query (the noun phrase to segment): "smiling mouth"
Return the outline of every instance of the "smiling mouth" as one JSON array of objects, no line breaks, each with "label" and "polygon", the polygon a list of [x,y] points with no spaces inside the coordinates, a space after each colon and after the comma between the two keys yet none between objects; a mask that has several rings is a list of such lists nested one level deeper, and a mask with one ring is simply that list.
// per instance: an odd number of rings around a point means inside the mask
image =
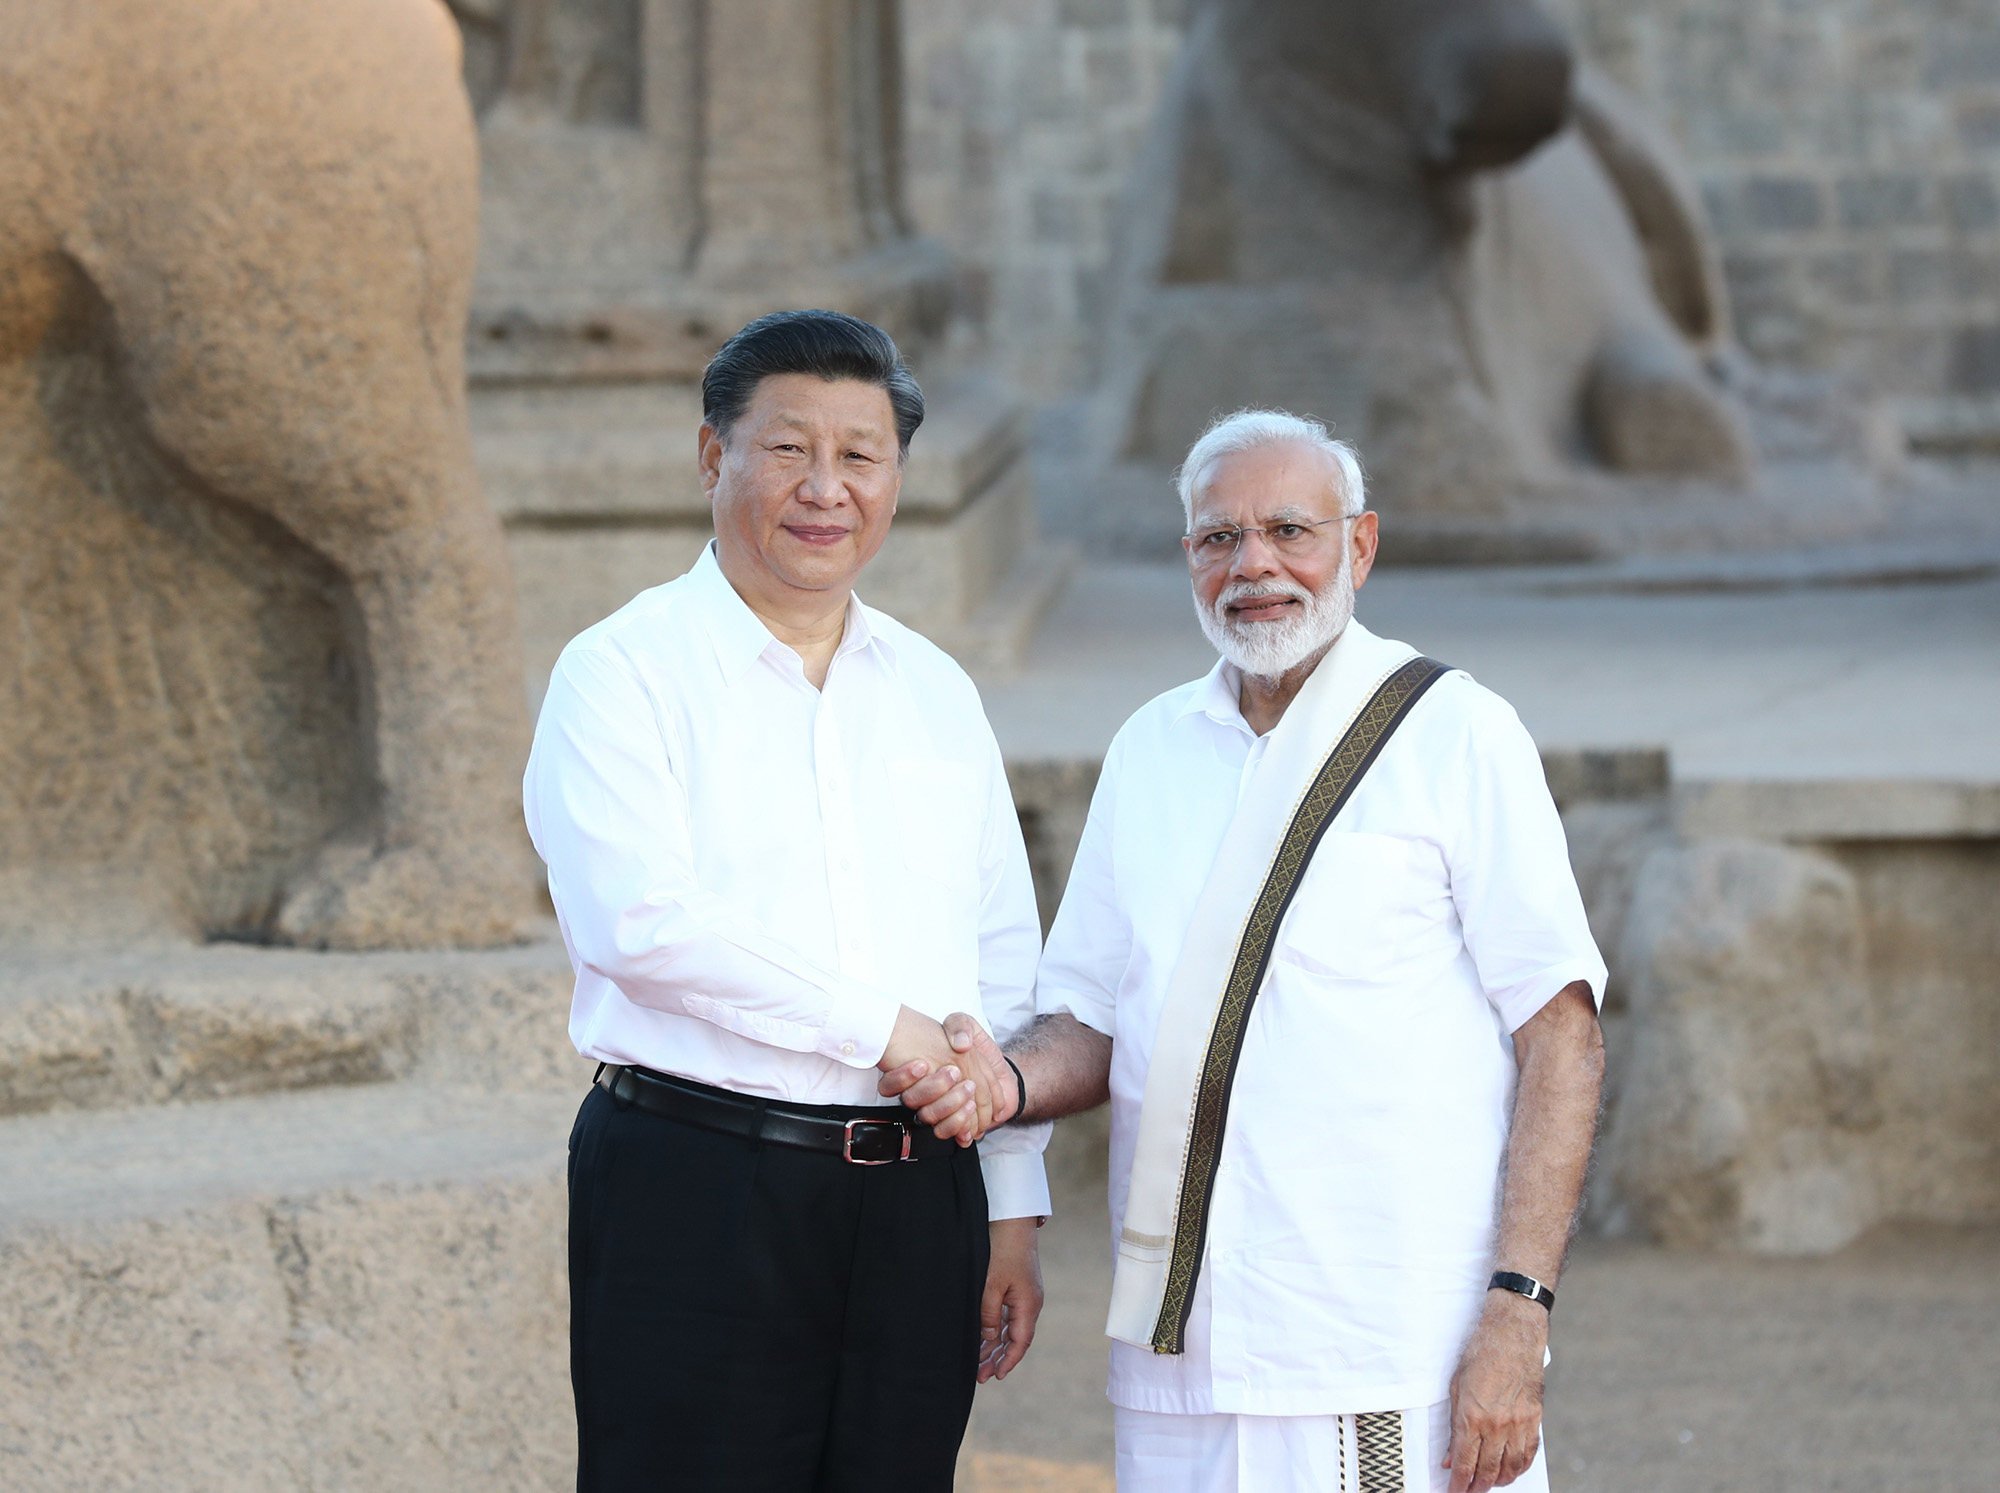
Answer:
[{"label": "smiling mouth", "polygon": [[1296,598],[1285,596],[1269,596],[1257,598],[1249,598],[1230,604],[1227,609],[1234,620],[1251,622],[1275,619],[1287,609],[1301,605]]}]

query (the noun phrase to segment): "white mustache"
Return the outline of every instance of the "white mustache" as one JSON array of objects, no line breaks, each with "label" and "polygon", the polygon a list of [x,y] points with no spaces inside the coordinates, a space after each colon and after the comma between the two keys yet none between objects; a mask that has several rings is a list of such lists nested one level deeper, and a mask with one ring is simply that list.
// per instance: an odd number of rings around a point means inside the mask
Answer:
[{"label": "white mustache", "polygon": [[1222,609],[1251,598],[1263,599],[1284,598],[1310,603],[1314,594],[1303,585],[1293,582],[1272,581],[1258,582],[1242,581],[1228,584],[1217,597],[1214,608],[1219,615]]}]

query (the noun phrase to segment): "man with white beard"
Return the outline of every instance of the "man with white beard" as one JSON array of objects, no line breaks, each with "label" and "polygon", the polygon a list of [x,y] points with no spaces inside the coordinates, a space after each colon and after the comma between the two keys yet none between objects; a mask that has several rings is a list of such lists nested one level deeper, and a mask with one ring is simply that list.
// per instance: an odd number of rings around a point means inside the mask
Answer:
[{"label": "man with white beard", "polygon": [[[1596,1012],[1605,984],[1535,747],[1510,706],[1477,683],[1352,620],[1378,546],[1355,453],[1316,422],[1273,411],[1243,411],[1217,422],[1191,450],[1178,477],[1196,614],[1222,659],[1205,677],[1152,700],[1112,742],[1037,980],[1037,1021],[1006,1047],[1018,1077],[1009,1118],[1052,1119],[1111,1100],[1110,1205],[1117,1254],[1109,1332],[1119,1485],[1126,1493],[1547,1489],[1539,1426],[1550,1315],[1594,1135],[1604,1059]],[[882,1080],[944,1133],[977,1127],[963,1094],[909,1065]],[[956,1046],[991,1045],[974,1023],[953,1019]]]}]

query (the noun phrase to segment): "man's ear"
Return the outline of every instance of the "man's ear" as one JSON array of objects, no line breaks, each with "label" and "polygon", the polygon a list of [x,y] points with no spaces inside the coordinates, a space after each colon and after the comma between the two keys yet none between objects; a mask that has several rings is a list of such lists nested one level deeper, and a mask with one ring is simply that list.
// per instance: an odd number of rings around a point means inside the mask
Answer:
[{"label": "man's ear", "polygon": [[725,444],[721,435],[705,421],[698,431],[698,464],[703,492],[712,503],[718,482]]},{"label": "man's ear", "polygon": [[1371,510],[1364,513],[1352,526],[1348,541],[1352,547],[1354,584],[1357,590],[1364,584],[1373,566],[1379,548],[1379,526],[1377,513]]}]

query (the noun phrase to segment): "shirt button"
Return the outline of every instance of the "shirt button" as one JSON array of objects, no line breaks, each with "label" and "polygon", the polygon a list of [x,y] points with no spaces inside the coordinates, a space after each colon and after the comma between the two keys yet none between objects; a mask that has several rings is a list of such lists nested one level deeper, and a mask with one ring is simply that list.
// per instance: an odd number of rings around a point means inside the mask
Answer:
[{"label": "shirt button", "polygon": [[856,1046],[851,1040],[842,1044],[840,1050],[844,1057],[851,1057],[855,1054]]}]

